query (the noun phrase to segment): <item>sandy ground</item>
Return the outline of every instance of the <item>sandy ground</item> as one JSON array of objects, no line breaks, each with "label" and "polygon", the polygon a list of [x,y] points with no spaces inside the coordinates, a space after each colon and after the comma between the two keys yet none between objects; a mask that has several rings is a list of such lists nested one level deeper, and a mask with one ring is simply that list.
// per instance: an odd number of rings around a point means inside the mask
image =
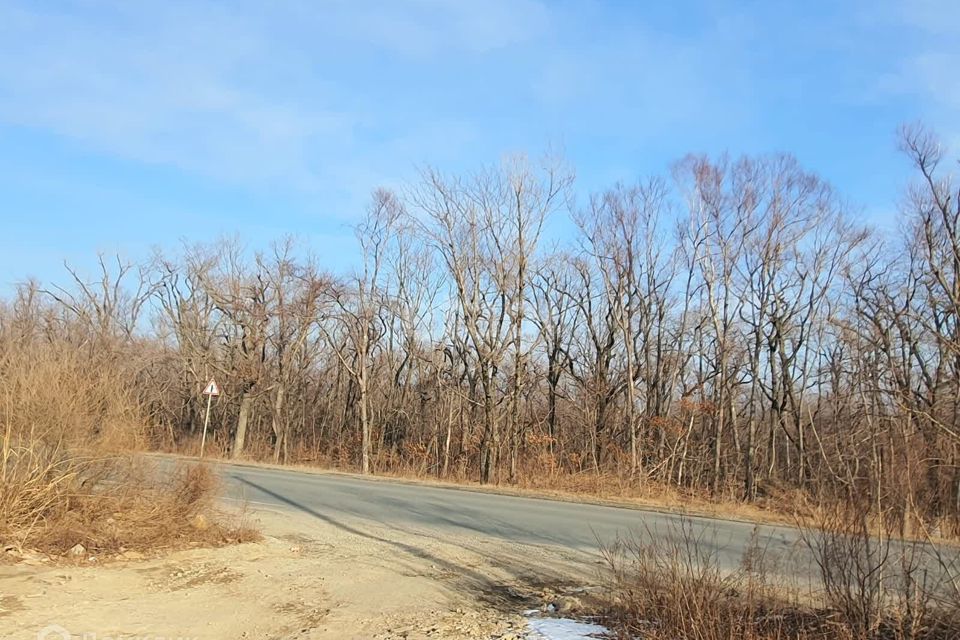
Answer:
[{"label": "sandy ground", "polygon": [[265,536],[261,542],[214,549],[192,549],[141,559],[105,559],[73,566],[37,560],[0,567],[0,638],[101,640],[122,638],[215,640],[244,638],[265,639],[526,638],[529,631],[521,612],[598,581],[597,559],[554,548],[506,543],[499,539],[463,537],[434,540],[427,531],[401,530],[360,521],[334,525],[300,513],[262,509],[247,515]]}]

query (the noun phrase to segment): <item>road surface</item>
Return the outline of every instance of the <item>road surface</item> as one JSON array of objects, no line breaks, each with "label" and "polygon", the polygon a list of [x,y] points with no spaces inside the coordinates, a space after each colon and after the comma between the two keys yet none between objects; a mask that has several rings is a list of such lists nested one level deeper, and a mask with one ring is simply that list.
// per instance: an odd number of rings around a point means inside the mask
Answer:
[{"label": "road surface", "polygon": [[[683,519],[679,515],[625,508],[487,493],[444,487],[366,479],[347,475],[304,472],[221,463],[217,465],[228,498],[281,509],[299,511],[346,530],[365,523],[425,532],[437,537],[465,535],[552,547],[597,556],[600,544],[610,544],[620,536],[678,536]],[[700,553],[714,553],[722,569],[736,569],[752,539],[765,551],[768,569],[772,574],[812,576],[811,556],[796,529],[698,517],[686,517],[686,524],[696,538]]]}]

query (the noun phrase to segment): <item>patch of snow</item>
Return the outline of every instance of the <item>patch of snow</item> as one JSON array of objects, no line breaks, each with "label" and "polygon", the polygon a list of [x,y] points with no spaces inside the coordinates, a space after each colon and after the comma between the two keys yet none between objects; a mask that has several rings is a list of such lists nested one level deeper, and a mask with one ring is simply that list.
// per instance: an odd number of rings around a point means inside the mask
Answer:
[{"label": "patch of snow", "polygon": [[600,625],[561,618],[529,618],[528,623],[532,633],[527,637],[531,640],[590,640],[600,637],[608,637],[609,630]]}]

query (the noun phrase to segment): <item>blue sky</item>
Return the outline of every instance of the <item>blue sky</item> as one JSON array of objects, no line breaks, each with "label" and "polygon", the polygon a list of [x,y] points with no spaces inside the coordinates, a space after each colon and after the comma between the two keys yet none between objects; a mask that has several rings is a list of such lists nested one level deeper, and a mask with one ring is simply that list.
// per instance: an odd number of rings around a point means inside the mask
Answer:
[{"label": "blue sky", "polygon": [[400,186],[426,163],[457,172],[507,155],[559,147],[577,171],[579,194],[652,173],[662,173],[685,153],[789,151],[830,180],[870,220],[889,228],[909,169],[896,150],[895,129],[902,122],[922,119],[960,150],[960,4],[954,0],[791,2],[630,2],[510,0],[429,0],[245,2],[0,0],[0,290],[29,275],[62,281],[64,259],[86,271],[99,250],[140,259],[154,246],[175,248],[182,238],[201,242],[234,233],[254,247],[287,233],[297,235],[334,270],[351,265],[355,251],[349,227],[376,186]]}]

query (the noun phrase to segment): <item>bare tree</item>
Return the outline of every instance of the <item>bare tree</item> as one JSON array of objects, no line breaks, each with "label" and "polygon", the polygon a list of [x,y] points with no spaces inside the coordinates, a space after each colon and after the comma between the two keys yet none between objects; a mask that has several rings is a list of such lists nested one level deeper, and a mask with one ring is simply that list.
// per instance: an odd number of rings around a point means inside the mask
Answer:
[{"label": "bare tree", "polygon": [[245,258],[243,247],[234,241],[224,241],[214,249],[218,258],[208,268],[204,263],[210,259],[206,251],[199,249],[187,254],[187,260],[194,272],[199,275],[206,294],[211,298],[224,321],[219,327],[224,332],[219,336],[228,355],[221,370],[229,376],[240,399],[231,455],[236,459],[243,455],[248,433],[248,426],[255,398],[264,391],[268,333],[270,318],[268,306],[269,286],[267,276],[256,262],[251,266]]},{"label": "bare tree", "polygon": [[360,270],[349,281],[347,287],[334,287],[333,300],[338,309],[334,317],[341,324],[343,342],[332,339],[337,356],[356,384],[359,396],[359,418],[361,437],[361,469],[364,474],[370,473],[371,435],[369,400],[372,355],[386,332],[386,324],[383,316],[386,307],[382,279],[389,240],[399,221],[403,209],[393,193],[380,189],[374,193],[372,203],[363,222],[355,230],[361,247],[362,263]]},{"label": "bare tree", "polygon": [[636,473],[640,465],[640,452],[638,447],[638,387],[643,386],[643,406],[639,414],[648,418],[659,414],[662,407],[663,329],[668,311],[668,291],[672,280],[671,261],[659,229],[667,213],[665,203],[667,194],[666,185],[657,178],[629,187],[620,185],[592,199],[590,209],[578,215],[578,222],[587,243],[587,250],[596,263],[602,278],[612,318],[617,326],[625,362],[625,375],[621,383],[626,397],[626,430],[629,440],[631,473]]},{"label": "bare tree", "polygon": [[289,455],[289,419],[287,415],[287,399],[289,391],[312,365],[311,348],[316,346],[316,325],[318,317],[322,312],[323,298],[330,287],[330,280],[319,273],[312,261],[299,261],[293,256],[294,242],[289,238],[273,245],[269,258],[258,254],[256,261],[267,282],[270,305],[267,341],[270,351],[267,360],[269,387],[273,397],[271,423],[274,439],[274,461],[279,462],[282,456],[285,462]]},{"label": "bare tree", "polygon": [[526,162],[518,161],[506,167],[482,171],[469,179],[448,178],[436,171],[424,171],[420,185],[411,192],[411,199],[423,231],[437,251],[447,269],[479,372],[483,396],[484,428],[481,444],[480,478],[482,482],[498,482],[501,448],[501,408],[497,397],[499,372],[511,347],[514,354],[514,374],[509,395],[511,430],[517,428],[523,363],[522,334],[525,289],[528,281],[528,264],[546,215],[558,205],[572,179],[551,163],[537,174]]},{"label": "bare tree", "polygon": [[142,311],[157,286],[149,276],[149,269],[123,260],[117,255],[110,261],[101,253],[98,257],[99,274],[95,280],[90,281],[80,276],[76,270],[67,265],[65,267],[71,277],[73,286],[69,288],[57,285],[44,291],[67,310],[101,342],[116,338],[131,339],[138,327]]}]

